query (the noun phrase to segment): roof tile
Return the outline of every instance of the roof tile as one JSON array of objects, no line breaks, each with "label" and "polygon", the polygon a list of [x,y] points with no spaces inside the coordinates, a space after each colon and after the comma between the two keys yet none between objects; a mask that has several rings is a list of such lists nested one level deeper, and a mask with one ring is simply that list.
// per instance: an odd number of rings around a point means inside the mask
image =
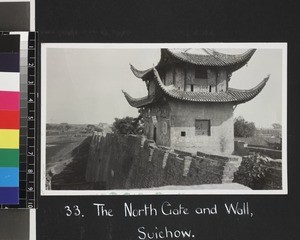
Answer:
[{"label": "roof tile", "polygon": [[[185,51],[176,51],[168,49],[161,49],[161,58],[159,62],[156,66],[156,69],[165,64],[165,59],[168,59],[172,58],[180,61],[189,63],[200,66],[213,67],[230,67],[231,71],[235,71],[243,66],[250,60],[254,53],[255,53],[256,49],[251,49],[247,51],[242,54],[233,55],[217,52],[213,50],[207,49],[202,49],[208,54],[201,54],[189,53]],[[134,66],[130,65],[132,71],[136,77],[140,78],[144,78],[150,73],[152,73],[152,68],[145,70],[137,70]]]}]

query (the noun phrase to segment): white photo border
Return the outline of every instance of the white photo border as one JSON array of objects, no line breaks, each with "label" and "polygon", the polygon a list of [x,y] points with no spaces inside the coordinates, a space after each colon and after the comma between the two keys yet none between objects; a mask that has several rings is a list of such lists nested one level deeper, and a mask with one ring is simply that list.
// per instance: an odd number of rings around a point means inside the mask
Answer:
[{"label": "white photo border", "polygon": [[[287,169],[287,43],[280,43],[175,43],[157,43],[153,44],[127,43],[120,43],[116,44],[108,43],[104,44],[96,43],[42,43],[41,46],[41,179],[41,196],[87,196],[92,195],[96,196],[103,195],[225,195],[284,195],[288,194]],[[215,190],[211,189],[203,190],[150,190],[146,189],[136,190],[55,190],[46,190],[46,109],[47,93],[46,89],[47,63],[47,49],[55,48],[59,48],[63,49],[67,48],[90,49],[97,49],[101,48],[106,49],[142,49],[173,48],[204,48],[232,49],[243,49],[247,48],[268,49],[282,49],[282,189],[278,190]]]}]

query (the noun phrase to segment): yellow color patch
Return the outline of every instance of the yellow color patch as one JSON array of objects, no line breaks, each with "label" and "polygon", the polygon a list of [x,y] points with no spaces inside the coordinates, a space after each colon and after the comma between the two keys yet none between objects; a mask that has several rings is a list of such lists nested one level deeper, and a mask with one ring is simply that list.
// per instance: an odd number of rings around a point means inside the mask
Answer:
[{"label": "yellow color patch", "polygon": [[0,132],[0,148],[9,149],[19,149],[19,130],[11,130],[1,129]]}]

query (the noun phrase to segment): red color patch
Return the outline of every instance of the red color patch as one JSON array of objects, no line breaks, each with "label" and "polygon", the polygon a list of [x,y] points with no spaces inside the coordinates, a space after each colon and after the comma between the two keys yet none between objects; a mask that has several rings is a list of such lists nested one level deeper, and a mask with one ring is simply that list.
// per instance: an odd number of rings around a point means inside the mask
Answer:
[{"label": "red color patch", "polygon": [[20,112],[18,111],[10,111],[0,110],[0,129],[19,129],[20,127]]}]

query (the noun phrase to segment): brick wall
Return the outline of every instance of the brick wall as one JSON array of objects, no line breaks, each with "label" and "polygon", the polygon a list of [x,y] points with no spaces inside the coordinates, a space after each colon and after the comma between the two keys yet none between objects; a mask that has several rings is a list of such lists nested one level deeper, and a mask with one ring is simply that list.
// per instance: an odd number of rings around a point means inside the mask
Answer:
[{"label": "brick wall", "polygon": [[228,158],[215,155],[208,155],[198,152],[197,156],[193,156],[189,153],[182,151],[174,151],[165,147],[158,147],[153,141],[147,140],[141,136],[135,136],[131,135],[125,136],[120,136],[112,134],[108,134],[105,136],[95,133],[92,139],[87,166],[86,177],[86,182],[105,182],[107,189],[122,189],[145,188],[156,187],[170,185],[189,185],[222,183],[223,170]]},{"label": "brick wall", "polygon": [[282,159],[282,152],[281,150],[277,150],[265,148],[248,146],[247,149],[250,151],[248,152],[253,152],[265,155],[271,158],[276,159]]},{"label": "brick wall", "polygon": [[242,141],[236,141],[235,139],[234,144],[234,154],[241,156],[245,156],[252,152],[252,153],[256,153],[264,155],[269,157],[273,159],[282,159],[282,151],[280,150],[271,149],[262,147],[250,146],[249,146]]}]

